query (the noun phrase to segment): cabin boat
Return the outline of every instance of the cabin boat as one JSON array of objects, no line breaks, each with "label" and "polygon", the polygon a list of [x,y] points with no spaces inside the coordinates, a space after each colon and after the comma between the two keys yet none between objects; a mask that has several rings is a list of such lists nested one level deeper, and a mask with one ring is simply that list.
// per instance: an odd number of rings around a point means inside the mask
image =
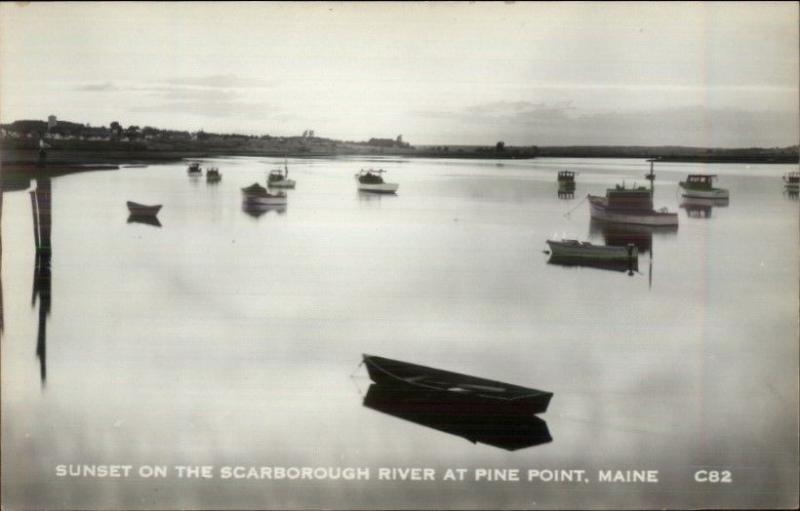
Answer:
[{"label": "cabin boat", "polygon": [[729,199],[729,193],[727,189],[717,188],[713,187],[712,182],[718,176],[712,175],[694,174],[696,175],[688,175],[686,180],[679,182],[679,186],[683,189],[682,196],[688,198],[711,199]]},{"label": "cabin boat", "polygon": [[202,174],[202,170],[199,163],[197,162],[191,162],[187,170],[188,175],[198,175]]},{"label": "cabin boat", "polygon": [[145,205],[130,201],[126,202],[130,215],[140,217],[151,217],[156,216],[162,207],[162,205]]},{"label": "cabin boat", "polygon": [[209,167],[206,172],[206,182],[213,183],[221,181],[222,177],[217,167]]},{"label": "cabin boat", "polygon": [[474,404],[464,400],[462,396],[454,396],[449,392],[411,390],[396,386],[371,384],[363,400],[363,406],[381,413],[425,427],[431,428],[445,433],[461,437],[473,443],[480,443],[511,451],[527,448],[553,441],[546,422],[537,416],[516,414],[506,415],[495,412],[481,412],[480,401]]},{"label": "cabin boat", "polygon": [[787,173],[783,177],[783,182],[784,180],[786,190],[790,192],[796,192],[800,191],[800,171],[792,171]]},{"label": "cabin boat", "polygon": [[247,187],[241,189],[243,194],[244,200],[252,204],[265,205],[273,205],[277,206],[287,204],[287,195],[283,192],[271,193],[267,191],[267,189],[257,183],[255,183]]},{"label": "cabin boat", "polygon": [[267,185],[271,188],[281,188],[294,189],[296,184],[294,180],[288,179],[289,172],[288,170],[288,166],[285,162],[284,169],[275,169],[269,172],[267,179]]},{"label": "cabin boat", "polygon": [[587,197],[590,204],[590,210],[591,218],[608,222],[652,226],[678,226],[678,217],[677,213],[668,212],[665,207],[657,211],[653,209],[652,192],[645,187],[639,187],[627,188],[623,185],[618,185],[614,188],[607,189],[605,197],[589,195]]},{"label": "cabin boat", "polygon": [[464,403],[469,403],[472,410],[491,413],[532,415],[545,412],[553,395],[549,392],[433,368],[371,355],[364,354],[363,360],[371,380],[377,384],[415,392],[419,395],[446,395],[450,399],[460,400]]},{"label": "cabin boat", "polygon": [[560,190],[574,190],[575,186],[575,172],[566,170],[558,171],[557,179]]},{"label": "cabin boat", "polygon": [[366,171],[362,169],[355,177],[358,183],[358,190],[366,192],[376,193],[395,194],[400,185],[394,183],[386,183],[381,175],[387,171],[382,169],[376,170],[370,169]]}]

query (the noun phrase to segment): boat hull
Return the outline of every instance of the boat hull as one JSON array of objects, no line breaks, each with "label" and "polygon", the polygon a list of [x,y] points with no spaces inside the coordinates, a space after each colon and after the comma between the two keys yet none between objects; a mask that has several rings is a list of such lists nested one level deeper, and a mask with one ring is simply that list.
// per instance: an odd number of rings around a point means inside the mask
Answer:
[{"label": "boat hull", "polygon": [[364,362],[370,377],[376,384],[412,391],[419,396],[445,396],[449,399],[469,405],[471,410],[483,413],[493,413],[529,415],[546,412],[553,393],[505,383],[379,357],[364,355]]},{"label": "boat hull", "polygon": [[551,250],[551,254],[556,257],[593,260],[598,261],[618,261],[625,262],[638,257],[638,250],[636,246],[632,245],[630,247],[610,246],[593,245],[587,244],[563,242],[548,240],[547,243]]},{"label": "boat hull", "polygon": [[267,183],[270,188],[294,189],[296,184],[295,180],[282,180],[280,181],[272,181]]},{"label": "boat hull", "polygon": [[682,187],[681,195],[685,198],[710,199],[715,199],[720,200],[729,199],[729,191],[726,189],[722,189],[700,190]]},{"label": "boat hull", "polygon": [[245,196],[245,201],[250,204],[264,206],[277,206],[286,205],[288,201],[286,197],[272,197],[250,196]]},{"label": "boat hull", "polygon": [[129,212],[132,216],[141,217],[153,216],[157,215],[163,205],[145,205],[129,201],[128,200],[126,204]]},{"label": "boat hull", "polygon": [[674,213],[654,211],[645,213],[632,213],[608,210],[606,199],[600,197],[588,195],[590,206],[590,212],[591,218],[607,222],[636,225],[657,226],[678,226],[678,214]]},{"label": "boat hull", "polygon": [[358,185],[358,190],[364,192],[372,193],[393,194],[397,192],[399,185],[396,183],[368,184],[360,183]]}]

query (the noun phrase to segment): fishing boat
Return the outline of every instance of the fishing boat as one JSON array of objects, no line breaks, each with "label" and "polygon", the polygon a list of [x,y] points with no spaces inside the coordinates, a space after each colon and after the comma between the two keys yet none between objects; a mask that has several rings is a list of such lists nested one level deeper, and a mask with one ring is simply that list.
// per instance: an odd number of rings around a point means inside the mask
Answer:
[{"label": "fishing boat", "polygon": [[448,397],[468,403],[472,410],[488,413],[517,414],[529,415],[545,412],[553,395],[552,393],[520,386],[404,362],[365,354],[363,359],[370,377],[376,384],[403,388],[407,390],[430,394],[446,393]]},{"label": "fishing boat", "polygon": [[395,193],[400,186],[396,183],[386,183],[381,175],[388,172],[382,169],[376,170],[371,169],[367,170],[362,169],[362,170],[354,176],[358,182],[358,187],[359,191],[375,193],[382,193],[391,194]]},{"label": "fishing boat", "polygon": [[267,205],[283,205],[287,204],[287,195],[283,192],[269,193],[267,189],[257,183],[255,183],[247,187],[241,189],[245,200],[246,201],[252,204]]},{"label": "fishing boat", "polygon": [[787,173],[783,177],[783,182],[784,180],[786,190],[790,192],[796,192],[800,191],[800,171],[792,171]]},{"label": "fishing boat", "polygon": [[678,213],[668,212],[665,207],[657,211],[653,209],[652,191],[644,187],[637,187],[627,188],[623,185],[618,185],[614,188],[607,189],[605,197],[589,195],[587,197],[590,205],[591,218],[608,222],[641,225],[658,226],[678,226]]},{"label": "fishing boat", "polygon": [[217,167],[209,167],[206,172],[206,181],[210,183],[215,183],[221,181],[222,176]]},{"label": "fishing boat", "polygon": [[288,179],[289,172],[287,163],[285,161],[284,169],[275,169],[270,171],[267,178],[267,186],[273,188],[281,188],[294,189],[296,184],[294,180]]},{"label": "fishing boat", "polygon": [[574,190],[575,186],[575,177],[576,173],[572,171],[564,170],[558,172],[557,179],[558,184],[560,190],[569,191]]},{"label": "fishing boat", "polygon": [[461,437],[473,443],[480,443],[511,451],[530,447],[552,441],[547,423],[537,416],[513,414],[505,415],[496,411],[482,413],[480,401],[472,403],[460,396],[454,396],[450,392],[410,390],[403,387],[371,384],[363,400],[363,406],[381,413],[419,425]]},{"label": "fishing boat", "polygon": [[130,201],[126,202],[130,215],[141,217],[149,217],[156,216],[162,207],[162,205],[145,205]]},{"label": "fishing boat", "polygon": [[199,163],[197,162],[191,162],[187,170],[188,175],[198,175],[202,174],[202,170]]},{"label": "fishing boat", "polygon": [[695,174],[693,175],[688,175],[686,180],[679,182],[679,186],[683,189],[682,196],[686,198],[711,199],[729,199],[729,193],[727,189],[717,188],[713,187],[712,181],[718,178],[716,175]]}]

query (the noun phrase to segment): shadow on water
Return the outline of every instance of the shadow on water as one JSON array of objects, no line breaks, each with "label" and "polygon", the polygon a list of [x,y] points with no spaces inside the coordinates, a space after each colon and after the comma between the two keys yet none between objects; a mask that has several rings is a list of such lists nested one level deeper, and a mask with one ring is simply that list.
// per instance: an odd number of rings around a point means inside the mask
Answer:
[{"label": "shadow on water", "polygon": [[686,211],[688,217],[697,218],[710,218],[714,207],[727,207],[729,204],[729,199],[692,198],[684,197],[679,206]]},{"label": "shadow on water", "polygon": [[464,438],[473,443],[481,443],[510,451],[517,450],[551,442],[552,438],[546,422],[532,415],[526,416],[515,414],[504,415],[496,412],[487,413],[473,407],[461,396],[451,396],[449,392],[436,391],[412,390],[395,386],[371,384],[363,401],[365,407],[423,426]]},{"label": "shadow on water", "polygon": [[149,225],[160,228],[162,225],[158,218],[152,215],[142,215],[130,214],[127,219],[127,223],[136,223]]},{"label": "shadow on water", "polygon": [[282,215],[286,213],[287,208],[286,205],[265,205],[254,203],[250,201],[242,201],[242,211],[251,217],[257,219],[270,212],[273,212],[278,215]]},{"label": "shadow on water", "polygon": [[40,380],[43,388],[46,384],[47,375],[46,358],[46,334],[47,320],[51,307],[51,289],[52,273],[51,269],[52,249],[51,241],[52,219],[52,194],[51,179],[47,177],[37,177],[37,188],[30,192],[32,208],[34,235],[36,250],[31,306],[35,308],[38,297],[39,308],[37,334],[36,353],[40,366]]}]

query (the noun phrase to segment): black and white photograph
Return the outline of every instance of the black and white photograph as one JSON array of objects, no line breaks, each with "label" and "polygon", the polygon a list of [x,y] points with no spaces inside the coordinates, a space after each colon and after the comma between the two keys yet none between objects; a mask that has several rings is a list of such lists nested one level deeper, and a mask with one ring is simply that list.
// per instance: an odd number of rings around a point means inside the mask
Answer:
[{"label": "black and white photograph", "polygon": [[4,510],[242,510],[797,509],[800,481],[800,4],[793,2],[62,2],[0,2],[0,507]]}]

